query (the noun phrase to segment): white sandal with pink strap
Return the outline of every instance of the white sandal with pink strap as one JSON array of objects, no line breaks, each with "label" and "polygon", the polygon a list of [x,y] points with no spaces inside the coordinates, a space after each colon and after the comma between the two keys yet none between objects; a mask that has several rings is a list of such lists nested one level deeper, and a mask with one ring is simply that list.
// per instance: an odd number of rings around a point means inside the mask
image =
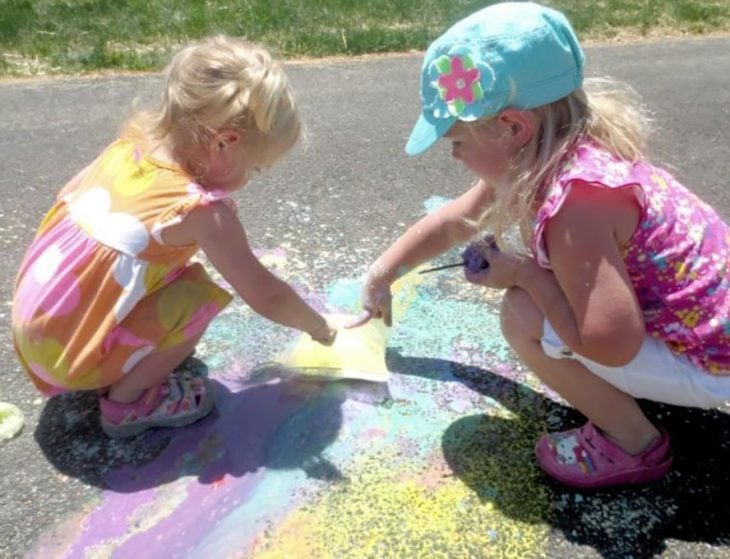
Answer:
[{"label": "white sandal with pink strap", "polygon": [[208,415],[214,406],[215,400],[212,385],[208,379],[185,374],[175,374],[170,376],[157,386],[147,389],[136,402],[128,403],[120,403],[108,399],[108,395],[100,396],[101,427],[108,436],[118,438],[134,436],[154,427],[178,427],[191,424]]}]

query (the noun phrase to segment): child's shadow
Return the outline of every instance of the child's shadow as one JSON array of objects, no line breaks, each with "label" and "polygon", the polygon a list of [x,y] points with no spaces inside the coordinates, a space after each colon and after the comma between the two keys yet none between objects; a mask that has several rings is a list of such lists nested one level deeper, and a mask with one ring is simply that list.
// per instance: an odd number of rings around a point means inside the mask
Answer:
[{"label": "child's shadow", "polygon": [[[496,401],[508,410],[509,418],[481,414],[463,417],[449,426],[442,439],[443,453],[454,473],[484,501],[490,501],[509,517],[532,523],[546,523],[562,531],[569,542],[593,548],[604,557],[653,557],[665,549],[667,539],[730,546],[730,415],[722,412],[682,408],[643,401],[641,405],[651,419],[669,430],[675,457],[672,471],[663,480],[646,486],[589,492],[573,490],[553,482],[540,472],[533,455],[534,442],[546,426],[551,432],[579,425],[586,420],[577,412],[548,398],[529,388],[486,370],[437,359],[397,357],[389,360],[389,368],[395,372],[418,375],[430,371],[448,371],[473,389]],[[563,554],[558,547],[547,551],[548,557]],[[547,504],[547,510],[536,510],[535,503]]]},{"label": "child's shadow", "polygon": [[[387,396],[373,393],[373,383],[342,382],[303,380],[277,365],[267,365],[258,368],[235,392],[214,379],[218,407],[209,416],[193,425],[175,429],[156,429],[129,439],[110,439],[101,431],[96,393],[69,393],[51,399],[43,409],[35,434],[37,442],[50,462],[61,472],[88,484],[121,492],[132,492],[161,485],[183,476],[197,476],[202,483],[213,483],[228,475],[239,477],[263,467],[282,470],[301,469],[310,477],[327,481],[339,481],[343,475],[321,455],[337,436],[342,422],[341,405],[348,399],[376,401]],[[198,359],[186,366],[196,374],[207,374],[207,369]]]}]

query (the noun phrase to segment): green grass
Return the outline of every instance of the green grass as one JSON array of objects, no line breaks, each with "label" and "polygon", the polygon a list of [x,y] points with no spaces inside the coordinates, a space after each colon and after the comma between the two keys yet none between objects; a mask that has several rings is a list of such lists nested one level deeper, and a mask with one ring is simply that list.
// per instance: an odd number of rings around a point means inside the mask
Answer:
[{"label": "green grass", "polygon": [[[487,3],[481,0],[124,0],[0,0],[0,76],[92,72],[103,70],[155,70],[163,66],[171,50],[181,43],[209,34],[222,33],[243,36],[266,45],[287,58],[393,52],[422,49],[450,24]],[[611,38],[628,34],[637,37],[665,34],[696,34],[730,31],[730,2],[726,0],[553,0],[548,3],[567,12],[581,38]]]}]

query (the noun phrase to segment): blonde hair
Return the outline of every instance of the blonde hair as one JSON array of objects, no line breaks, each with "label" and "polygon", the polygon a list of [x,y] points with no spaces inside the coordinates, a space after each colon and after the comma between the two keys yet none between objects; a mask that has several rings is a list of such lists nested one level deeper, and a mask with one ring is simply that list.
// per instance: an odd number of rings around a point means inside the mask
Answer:
[{"label": "blonde hair", "polygon": [[[499,243],[508,229],[514,224],[518,225],[523,243],[529,247],[532,230],[532,223],[545,186],[556,175],[565,156],[579,142],[586,137],[618,157],[630,161],[635,161],[643,158],[650,129],[650,120],[636,92],[626,84],[604,78],[585,79],[584,87],[557,101],[531,110],[536,124],[536,132],[528,145],[524,147],[513,162],[511,175],[506,184],[495,189],[496,201],[481,218],[479,228],[489,227]],[[482,126],[486,121],[475,125]]]},{"label": "blonde hair", "polygon": [[242,39],[220,36],[215,36],[190,44],[175,55],[165,71],[166,85],[161,102],[156,109],[138,113],[127,125],[127,130],[140,131],[151,141],[171,140],[175,155],[184,159],[195,147],[203,145],[219,128],[226,127],[255,134],[258,149],[278,148],[282,153],[292,148],[302,134],[302,125],[294,95],[281,62],[275,60],[265,48]]}]

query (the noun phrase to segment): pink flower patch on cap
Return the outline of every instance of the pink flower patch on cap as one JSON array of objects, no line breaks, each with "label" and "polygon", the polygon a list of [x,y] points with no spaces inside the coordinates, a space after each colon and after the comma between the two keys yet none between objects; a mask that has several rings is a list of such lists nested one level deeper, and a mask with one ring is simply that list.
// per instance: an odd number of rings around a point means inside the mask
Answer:
[{"label": "pink flower patch on cap", "polygon": [[484,92],[480,82],[481,74],[468,54],[461,55],[443,55],[434,61],[434,65],[438,74],[435,84],[440,98],[444,101],[450,114],[457,117],[462,115],[468,106],[484,98]]}]

